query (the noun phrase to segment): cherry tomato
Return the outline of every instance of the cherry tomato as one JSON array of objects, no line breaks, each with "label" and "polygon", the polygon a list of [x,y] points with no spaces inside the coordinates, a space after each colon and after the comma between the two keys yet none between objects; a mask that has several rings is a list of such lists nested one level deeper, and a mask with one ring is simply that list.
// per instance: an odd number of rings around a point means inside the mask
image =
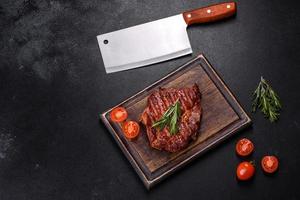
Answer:
[{"label": "cherry tomato", "polygon": [[125,135],[128,139],[132,139],[138,136],[140,129],[140,127],[138,123],[134,121],[126,121],[123,125],[123,130]]},{"label": "cherry tomato", "polygon": [[110,115],[111,120],[115,122],[122,122],[126,120],[128,116],[126,109],[122,107],[118,107],[114,108],[111,112]]},{"label": "cherry tomato", "polygon": [[250,155],[253,151],[254,150],[254,146],[252,142],[248,139],[246,138],[242,138],[244,139],[239,140],[236,145],[236,153],[241,156],[246,156]]},{"label": "cherry tomato", "polygon": [[274,173],[278,168],[279,163],[278,159],[274,156],[264,156],[261,161],[261,165],[263,169],[266,173]]},{"label": "cherry tomato", "polygon": [[254,172],[255,174],[255,169],[252,163],[244,161],[239,164],[237,168],[236,173],[238,179],[243,181],[245,180],[249,180],[252,176],[253,178]]}]

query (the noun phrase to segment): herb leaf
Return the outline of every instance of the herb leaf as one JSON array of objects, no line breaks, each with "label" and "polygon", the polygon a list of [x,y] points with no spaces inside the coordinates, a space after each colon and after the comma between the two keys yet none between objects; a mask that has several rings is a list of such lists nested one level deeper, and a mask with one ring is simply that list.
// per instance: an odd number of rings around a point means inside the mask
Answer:
[{"label": "herb leaf", "polygon": [[272,122],[278,121],[279,117],[281,108],[281,103],[279,97],[263,77],[262,76],[259,84],[257,88],[254,92],[253,95],[252,108],[252,112],[256,112],[257,109],[260,109],[265,116],[267,118]]},{"label": "herb leaf", "polygon": [[181,113],[180,107],[180,103],[178,100],[173,104],[175,105],[170,106],[168,109],[159,120],[154,123],[153,123],[152,127],[159,127],[160,131],[161,130],[165,127],[168,126],[170,130],[170,134],[173,135],[175,135],[178,131],[178,123]]}]

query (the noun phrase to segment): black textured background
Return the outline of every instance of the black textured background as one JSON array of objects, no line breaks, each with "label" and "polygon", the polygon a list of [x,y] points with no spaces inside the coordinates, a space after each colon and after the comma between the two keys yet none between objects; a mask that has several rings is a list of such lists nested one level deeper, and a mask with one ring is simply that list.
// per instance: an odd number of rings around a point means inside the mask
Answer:
[{"label": "black textured background", "polygon": [[[253,120],[253,126],[211,151],[148,192],[99,119],[98,114],[147,86],[193,57],[188,56],[152,66],[111,74],[105,73],[97,42],[96,35],[180,13],[180,12],[218,2],[210,0],[77,0],[64,1],[46,0],[0,0],[0,199],[5,200],[92,199],[198,199],[300,199],[299,181],[300,149],[299,79],[300,67],[300,27],[299,1],[261,0],[237,1],[238,11],[237,16],[223,22],[189,27],[188,32],[195,56],[202,51],[221,75]],[[279,94],[284,106],[280,121],[271,125],[260,113],[250,114],[251,95],[262,74]],[[235,142],[242,137],[247,137],[253,140],[256,148],[252,157],[258,164],[256,176],[251,182],[240,183],[235,180],[235,168],[240,160],[234,153]],[[276,154],[280,160],[280,168],[276,176],[268,177],[263,174],[259,166],[260,158],[266,154]]]}]

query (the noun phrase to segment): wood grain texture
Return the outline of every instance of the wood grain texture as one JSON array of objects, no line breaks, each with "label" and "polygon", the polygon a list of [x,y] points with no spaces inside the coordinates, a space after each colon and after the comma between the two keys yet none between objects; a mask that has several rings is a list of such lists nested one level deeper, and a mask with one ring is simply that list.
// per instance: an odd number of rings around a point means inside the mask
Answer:
[{"label": "wood grain texture", "polygon": [[200,23],[205,23],[217,21],[222,19],[227,18],[236,14],[236,3],[234,2],[229,2],[225,3],[222,3],[209,6],[189,11],[183,13],[183,15],[185,22],[189,25]]},{"label": "wood grain texture", "polygon": [[133,141],[128,141],[124,136],[121,128],[119,124],[112,122],[109,118],[109,114],[111,109],[102,114],[102,119],[110,131],[117,141],[121,148],[148,188],[161,180],[199,155],[203,152],[250,123],[250,119],[238,103],[234,97],[203,56],[201,55],[195,59],[160,80],[117,106],[122,106],[126,108],[128,112],[129,119],[139,121],[140,115],[146,106],[148,96],[154,91],[160,87],[170,88],[168,87],[178,88],[190,86],[197,82],[201,93],[201,105],[203,110],[199,136],[196,141],[192,142],[186,149],[175,153],[170,153],[153,149],[149,143],[146,132],[145,127],[141,124],[141,132],[139,137]]}]

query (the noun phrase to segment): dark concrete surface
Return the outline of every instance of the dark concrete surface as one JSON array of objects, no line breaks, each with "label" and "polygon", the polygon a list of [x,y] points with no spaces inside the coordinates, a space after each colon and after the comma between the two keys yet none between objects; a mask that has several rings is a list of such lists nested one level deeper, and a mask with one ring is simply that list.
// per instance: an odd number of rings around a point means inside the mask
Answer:
[{"label": "dark concrete surface", "polygon": [[[194,53],[188,56],[148,67],[106,75],[96,39],[96,35],[161,18],[220,1],[200,0],[77,0],[64,1],[34,0],[0,0],[0,7],[0,200],[90,199],[92,200],[121,199],[282,199],[293,200],[300,199],[299,181],[300,152],[300,116],[299,112],[300,66],[300,27],[299,1],[260,1],[256,0],[237,1],[238,9],[237,16],[226,21],[207,25],[199,25],[188,28],[188,32]],[[253,120],[253,126],[242,132],[195,161],[148,192],[104,126],[100,123],[98,114],[125,99],[171,71],[201,52],[204,53],[234,93]],[[280,120],[275,124],[270,123],[259,113],[251,114],[251,95],[262,74],[279,94],[284,105]],[[236,156],[234,150],[236,141],[242,137],[247,137],[254,141],[256,149],[251,158],[258,164],[255,179],[246,183],[238,183],[235,178],[235,166],[242,160]],[[280,169],[275,176],[268,177],[263,174],[259,166],[260,158],[266,154],[276,154],[280,160]]]}]

